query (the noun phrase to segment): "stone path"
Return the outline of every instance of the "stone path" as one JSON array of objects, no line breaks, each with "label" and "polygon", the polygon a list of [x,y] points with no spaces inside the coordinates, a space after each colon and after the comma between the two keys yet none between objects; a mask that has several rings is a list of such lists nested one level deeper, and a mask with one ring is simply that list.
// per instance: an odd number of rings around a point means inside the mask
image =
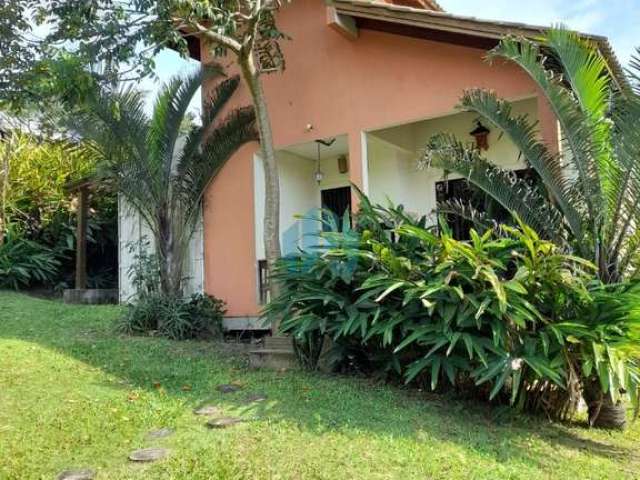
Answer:
[{"label": "stone path", "polygon": [[223,418],[218,418],[210,420],[206,423],[207,427],[214,429],[222,429],[230,427],[243,422],[243,420],[239,418],[235,417],[221,417]]},{"label": "stone path", "polygon": [[[165,458],[169,455],[170,450],[163,448],[143,448],[130,453],[128,457],[131,462],[151,462],[160,460]],[[62,472],[57,476],[57,480],[94,480],[96,477],[96,471],[91,469],[80,469],[74,470],[70,469]],[[212,429],[224,429],[246,421],[241,418],[235,417],[220,417],[209,420],[205,425]],[[223,412],[220,407],[213,405],[204,405],[193,410],[194,415],[210,416],[219,415]],[[172,435],[176,432],[167,426],[156,430],[150,431],[147,435],[147,439],[161,439]],[[235,393],[242,389],[242,386],[237,384],[222,384],[217,386],[217,390],[224,394]],[[245,396],[244,402],[248,404],[266,401],[268,397],[266,394],[256,393]]]},{"label": "stone path", "polygon": [[93,480],[96,475],[96,471],[89,469],[79,469],[77,470],[66,470],[62,472],[57,476],[57,480]]},{"label": "stone path", "polygon": [[212,405],[204,405],[194,410],[194,414],[198,415],[207,416],[219,415],[222,412],[220,408],[216,406]]},{"label": "stone path", "polygon": [[151,462],[159,460],[165,458],[169,454],[169,450],[162,448],[145,448],[147,449],[142,449],[131,452],[128,458],[134,462]]},{"label": "stone path", "polygon": [[223,394],[234,393],[240,390],[242,386],[235,384],[220,384],[222,385],[218,385],[217,390]]},{"label": "stone path", "polygon": [[267,400],[267,395],[258,393],[259,394],[254,394],[248,395],[245,399],[245,403],[257,403],[262,402]]},{"label": "stone path", "polygon": [[147,438],[152,439],[156,439],[165,438],[171,435],[176,432],[172,429],[168,428],[163,428],[156,430],[152,431],[147,434]]}]

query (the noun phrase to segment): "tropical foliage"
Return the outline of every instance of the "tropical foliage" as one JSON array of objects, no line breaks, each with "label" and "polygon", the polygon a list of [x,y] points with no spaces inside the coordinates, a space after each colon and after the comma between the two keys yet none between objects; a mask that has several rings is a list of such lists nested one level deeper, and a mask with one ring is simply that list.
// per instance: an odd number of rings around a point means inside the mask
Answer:
[{"label": "tropical foliage", "polygon": [[200,215],[203,196],[208,185],[235,151],[245,143],[257,139],[253,108],[238,108],[221,119],[221,114],[239,85],[239,77],[231,77],[221,82],[207,101],[202,125],[189,125],[185,135],[180,134],[189,104],[201,85],[204,74],[214,79],[223,77],[221,67],[213,66],[206,71],[199,71],[183,79],[174,78],[162,88],[156,100],[151,118],[144,113],[144,97],[133,88],[116,91],[100,91],[76,124],[85,139],[84,148],[103,168],[103,174],[113,182],[118,190],[141,216],[151,229],[159,262],[161,291],[165,296],[180,297],[182,293],[184,263],[188,246]]},{"label": "tropical foliage", "polygon": [[266,315],[282,316],[282,331],[291,333],[299,340],[301,351],[310,353],[309,365],[319,358],[318,342],[327,335],[334,343],[330,356],[368,372],[385,371],[390,376],[439,388],[443,382],[491,399],[503,398],[520,407],[560,417],[573,415],[586,382],[600,381],[604,392],[617,402],[624,394],[637,403],[638,368],[634,359],[637,353],[638,323],[627,302],[617,305],[628,314],[603,319],[595,306],[611,298],[602,291],[596,301],[589,290],[594,268],[589,262],[566,254],[520,221],[517,228],[503,226],[499,231],[487,230],[482,236],[472,230],[470,242],[454,240],[444,227],[441,233],[425,226],[425,219],[414,220],[399,207],[373,206],[362,196],[356,227],[352,229],[348,218],[343,221],[343,232],[321,233],[324,246],[282,260],[277,273],[285,291],[266,308]]},{"label": "tropical foliage", "polygon": [[0,244],[0,288],[6,288],[19,289],[53,282],[57,276],[60,263],[55,253],[46,246],[25,238],[24,234],[12,227],[6,231],[3,240]]},{"label": "tropical foliage", "polygon": [[158,257],[152,250],[146,237],[135,242],[131,242],[127,247],[134,260],[128,272],[127,272],[136,292],[135,301],[127,305],[127,310],[118,323],[118,332],[129,334],[155,334],[178,340],[197,338],[201,340],[222,337],[222,320],[226,310],[224,302],[211,296],[199,294],[195,294],[188,298],[162,295],[160,277],[160,265]]},{"label": "tropical foliage", "polygon": [[520,66],[538,86],[558,120],[561,128],[562,148],[560,152],[540,140],[536,126],[528,117],[514,114],[510,104],[492,92],[483,90],[469,90],[462,97],[461,108],[474,112],[503,131],[518,148],[524,160],[540,177],[540,186],[533,187],[487,161],[479,151],[469,148],[451,135],[441,134],[432,138],[426,150],[426,160],[428,164],[461,174],[541,234],[559,245],[570,246],[575,253],[592,261],[597,267],[598,276],[604,283],[615,283],[636,274],[638,253],[640,249],[640,232],[636,227],[640,218],[640,133],[636,127],[640,118],[640,100],[637,87],[638,61],[631,65],[631,84],[635,75],[635,92],[626,78],[614,77],[605,60],[588,41],[569,31],[560,28],[550,30],[539,42],[507,37],[488,55],[491,60],[506,59]]},{"label": "tropical foliage", "polygon": [[[34,248],[56,261],[49,264],[47,275],[33,274],[28,281],[11,282],[13,286],[28,287],[40,286],[62,288],[71,284],[75,266],[76,218],[76,195],[65,187],[68,183],[91,175],[95,168],[95,163],[69,142],[36,137],[15,129],[7,133],[0,143],[0,242],[11,242],[14,246],[18,240],[29,243],[18,249],[7,247],[4,251],[5,259],[10,259],[17,265],[29,260],[30,253]],[[87,235],[88,253],[92,260],[88,266],[89,286],[106,287],[114,285],[117,259],[116,204],[115,195],[107,189],[98,189],[91,195]]]}]

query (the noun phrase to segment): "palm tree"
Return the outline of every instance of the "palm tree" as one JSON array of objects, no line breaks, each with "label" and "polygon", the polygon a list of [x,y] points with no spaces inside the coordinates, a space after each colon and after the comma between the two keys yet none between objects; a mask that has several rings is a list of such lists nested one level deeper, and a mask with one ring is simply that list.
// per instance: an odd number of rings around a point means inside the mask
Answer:
[{"label": "palm tree", "polygon": [[461,108],[474,112],[503,131],[517,147],[527,164],[538,174],[541,186],[534,187],[485,160],[477,150],[471,149],[451,135],[439,134],[430,140],[425,154],[427,163],[462,175],[508,210],[515,213],[547,238],[568,246],[597,266],[599,279],[605,283],[614,283],[637,273],[640,245],[640,184],[640,97],[640,62],[631,63],[629,78],[616,81],[603,57],[588,41],[563,28],[553,28],[538,41],[507,37],[489,54],[489,59],[506,59],[520,66],[538,86],[551,107],[561,127],[563,148],[558,154],[540,139],[535,125],[525,116],[514,115],[510,104],[492,92],[478,89],[465,92],[461,101]]},{"label": "palm tree", "polygon": [[200,86],[204,75],[224,78],[222,68],[214,66],[182,78],[176,77],[163,86],[158,95],[150,118],[145,114],[143,94],[131,87],[116,92],[100,91],[89,104],[77,123],[89,152],[99,160],[108,178],[114,181],[120,194],[134,207],[151,229],[159,262],[161,291],[164,295],[181,296],[184,265],[188,245],[197,224],[205,191],[210,182],[239,147],[258,138],[253,107],[238,108],[220,119],[223,110],[239,85],[239,77],[235,76],[221,81],[206,103],[201,125],[185,125],[189,104]]}]

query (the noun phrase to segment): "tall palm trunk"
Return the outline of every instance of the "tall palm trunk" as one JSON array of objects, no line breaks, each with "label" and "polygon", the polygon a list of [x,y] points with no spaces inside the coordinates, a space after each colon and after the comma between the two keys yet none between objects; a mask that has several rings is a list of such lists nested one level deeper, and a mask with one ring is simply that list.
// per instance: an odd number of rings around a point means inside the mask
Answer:
[{"label": "tall palm trunk", "polygon": [[166,215],[161,216],[159,238],[157,238],[156,250],[160,258],[159,266],[160,280],[160,287],[163,295],[170,297],[178,298],[182,296],[182,287],[183,265],[184,256],[178,251],[179,247],[172,228],[171,221]]},{"label": "tall palm trunk", "polygon": [[[259,133],[265,177],[264,244],[269,275],[272,279],[275,264],[281,255],[279,236],[280,189],[278,168],[269,116],[265,96],[252,53],[243,53],[238,57],[243,77],[250,91],[255,110],[257,127]],[[276,298],[279,293],[279,285],[274,281],[269,281],[269,291],[271,298]],[[273,333],[277,332],[279,322],[274,321],[272,328]]]}]

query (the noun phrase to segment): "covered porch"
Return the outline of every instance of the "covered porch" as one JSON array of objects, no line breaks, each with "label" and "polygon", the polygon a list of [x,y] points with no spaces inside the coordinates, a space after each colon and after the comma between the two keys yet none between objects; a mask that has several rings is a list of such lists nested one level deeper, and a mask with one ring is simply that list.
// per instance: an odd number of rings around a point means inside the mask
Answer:
[{"label": "covered porch", "polygon": [[[315,139],[305,143],[281,148],[278,152],[281,185],[280,234],[283,256],[317,243],[315,235],[320,229],[317,212],[321,207],[330,210],[340,217],[346,209],[356,210],[357,198],[350,189],[351,184],[357,185],[373,202],[385,205],[389,203],[404,205],[406,211],[418,217],[426,215],[431,223],[436,223],[437,200],[450,199],[453,189],[447,188],[460,177],[434,168],[424,168],[420,162],[427,142],[432,135],[442,132],[453,134],[462,141],[473,144],[477,141],[471,134],[478,125],[478,119],[474,114],[465,112],[451,112],[450,114],[363,131],[359,140],[345,134]],[[488,130],[486,150],[482,151],[486,158],[505,169],[519,170],[525,167],[514,144],[492,125],[483,124]],[[261,158],[254,156],[254,176],[255,248],[258,265],[265,259],[263,241],[264,185]],[[538,101],[535,96],[513,102],[513,114],[526,114],[535,122],[538,118]],[[361,141],[360,152],[353,152],[353,145]],[[258,268],[260,278],[264,273]]]}]

